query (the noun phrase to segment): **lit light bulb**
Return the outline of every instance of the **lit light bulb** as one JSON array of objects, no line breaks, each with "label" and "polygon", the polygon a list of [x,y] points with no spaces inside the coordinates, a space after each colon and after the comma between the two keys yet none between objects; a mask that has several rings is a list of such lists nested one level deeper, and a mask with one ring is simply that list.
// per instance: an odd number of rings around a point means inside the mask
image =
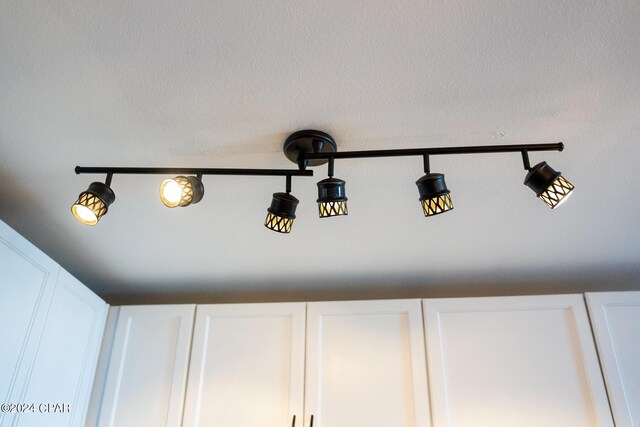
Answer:
[{"label": "lit light bulb", "polygon": [[167,179],[162,182],[160,190],[160,196],[163,203],[168,207],[175,207],[179,205],[182,198],[182,187],[173,179]]},{"label": "lit light bulb", "polygon": [[115,194],[108,185],[100,182],[95,182],[90,185],[88,189],[80,194],[78,198],[71,208],[72,215],[80,222],[86,225],[96,225],[101,218],[107,213],[109,207],[115,200]]},{"label": "lit light bulb", "polygon": [[166,206],[171,208],[178,207],[185,207],[199,202],[202,198],[204,194],[204,187],[201,180],[197,177],[191,176],[177,176],[173,178],[164,180],[161,184],[160,189],[160,196],[162,203]]},{"label": "lit light bulb", "polygon": [[85,206],[81,205],[72,205],[72,212],[76,219],[83,223],[87,225],[96,225],[98,221],[97,217],[93,211]]}]

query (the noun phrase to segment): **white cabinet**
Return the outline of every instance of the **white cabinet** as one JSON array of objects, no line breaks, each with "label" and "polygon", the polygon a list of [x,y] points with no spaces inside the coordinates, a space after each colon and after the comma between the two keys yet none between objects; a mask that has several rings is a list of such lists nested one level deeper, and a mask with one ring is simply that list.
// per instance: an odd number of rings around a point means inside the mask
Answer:
[{"label": "white cabinet", "polygon": [[[0,341],[1,345],[0,358],[0,403],[11,402],[20,402],[26,389],[30,368],[36,355],[37,347],[48,311],[48,307],[52,297],[60,267],[53,261],[5,224],[0,221],[0,325]],[[8,426],[12,424],[15,413],[0,412],[0,426]]]},{"label": "white cabinet", "polygon": [[54,413],[26,413],[18,415],[14,425],[22,427],[40,427],[45,423],[48,427],[83,426],[87,408],[108,307],[106,303],[99,298],[66,271],[61,269],[57,282],[32,369],[26,393],[19,401],[33,403],[56,403],[69,405],[69,412]]},{"label": "white cabinet", "polygon": [[309,426],[314,415],[314,426],[387,427],[429,427],[428,397],[420,300],[390,301],[329,302],[307,304],[306,347],[305,353],[305,304],[243,304],[198,306],[196,319],[183,427],[289,427],[296,416],[296,427]]},{"label": "white cabinet", "polygon": [[[78,427],[83,425],[108,306],[98,297],[25,239],[0,221],[0,325],[0,393],[0,403],[26,403],[35,405],[27,412],[21,413],[14,412],[0,413],[0,426],[56,426]],[[61,412],[50,413],[50,406],[40,407],[41,403],[67,405],[58,407]]]},{"label": "white cabinet", "polygon": [[313,427],[425,427],[430,426],[423,329],[419,300],[326,302],[308,304],[305,403],[305,427],[310,426],[313,415]]},{"label": "white cabinet", "polygon": [[[103,350],[108,357],[108,368],[102,401],[97,417],[99,427],[232,427],[290,427],[295,416],[295,427],[323,427],[540,427],[613,427],[613,421],[582,295],[543,296],[417,300],[390,300],[269,304],[241,304],[194,306],[142,306],[113,309],[113,345],[107,336]],[[616,369],[625,371],[624,387],[637,381],[637,317],[629,312],[612,308],[609,321],[617,324],[613,347],[626,355],[618,357]],[[638,403],[636,384],[625,390],[627,410]]]},{"label": "white cabinet", "polygon": [[119,311],[113,343],[102,350],[110,353],[108,368],[98,420],[99,427],[180,427],[182,415],[195,306],[191,305],[157,305],[155,306],[123,306]]},{"label": "white cabinet", "polygon": [[287,427],[292,425],[293,415],[297,417],[297,426],[301,426],[303,406],[305,321],[305,303],[275,304],[199,305],[197,311],[183,427]]},{"label": "white cabinet", "polygon": [[443,299],[423,300],[426,331],[427,355],[434,427],[520,427],[613,426],[611,415],[582,295],[558,295],[554,296]]},{"label": "white cabinet", "polygon": [[587,293],[587,300],[592,321],[593,328],[600,355],[600,360],[608,389],[615,420],[618,427],[640,427],[640,292],[613,292],[609,293]]},{"label": "white cabinet", "polygon": [[0,376],[0,402],[69,405],[62,413],[34,413],[0,412],[0,427],[81,427],[115,427],[280,427],[284,426],[315,427],[514,427],[614,426],[601,371],[609,389],[613,411],[618,427],[640,427],[640,292],[587,294],[588,301],[601,358],[601,370],[582,295],[444,299],[421,300],[398,300],[197,306],[192,305],[128,306],[111,309],[110,321],[104,341],[90,416],[86,416],[108,305],[59,266],[0,220]]}]

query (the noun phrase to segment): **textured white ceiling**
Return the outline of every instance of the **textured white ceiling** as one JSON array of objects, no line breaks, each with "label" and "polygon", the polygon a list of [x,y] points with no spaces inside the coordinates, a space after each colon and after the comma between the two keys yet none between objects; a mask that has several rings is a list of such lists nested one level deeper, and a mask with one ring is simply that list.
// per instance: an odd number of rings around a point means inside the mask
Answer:
[{"label": "textured white ceiling", "polygon": [[[640,155],[640,4],[636,0],[394,1],[120,0],[109,1],[5,0],[0,3],[0,216],[97,292],[113,301],[258,300],[575,291],[640,287],[640,172],[636,161]],[[522,183],[525,174],[518,154],[432,158],[432,170],[445,173],[455,206],[453,213],[426,219],[421,214],[415,180],[422,175],[421,158],[338,161],[335,175],[347,181],[350,216],[320,220],[317,216],[315,182],[323,178],[326,168],[317,169],[315,177],[294,179],[293,192],[301,201],[291,235],[269,232],[262,225],[272,192],[283,190],[284,178],[206,177],[204,201],[188,209],[164,209],[157,196],[160,177],[116,176],[112,185],[118,199],[97,227],[86,227],[73,220],[68,207],[89,183],[103,176],[75,176],[74,166],[293,167],[280,152],[287,134],[307,127],[331,132],[341,150],[565,141],[565,152],[532,154],[532,163],[545,159],[576,185],[575,196],[558,211],[548,210]]]}]

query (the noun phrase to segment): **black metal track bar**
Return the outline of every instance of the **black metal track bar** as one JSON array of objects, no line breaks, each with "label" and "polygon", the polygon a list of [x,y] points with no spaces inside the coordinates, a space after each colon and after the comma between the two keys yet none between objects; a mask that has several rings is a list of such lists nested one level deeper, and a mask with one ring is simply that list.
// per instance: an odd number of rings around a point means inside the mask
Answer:
[{"label": "black metal track bar", "polygon": [[320,159],[336,159],[359,158],[391,157],[410,156],[439,155],[474,154],[520,152],[526,151],[530,152],[537,151],[563,151],[564,147],[563,142],[557,143],[527,144],[505,145],[480,146],[439,147],[431,148],[398,149],[378,150],[353,151],[314,153],[305,153],[305,159],[309,160]]},{"label": "black metal track bar", "polygon": [[174,175],[178,174],[193,175],[224,175],[247,176],[284,176],[288,177],[295,176],[313,176],[313,170],[281,169],[253,169],[231,168],[185,168],[141,167],[86,167],[76,166],[75,170],[76,174],[141,174]]}]

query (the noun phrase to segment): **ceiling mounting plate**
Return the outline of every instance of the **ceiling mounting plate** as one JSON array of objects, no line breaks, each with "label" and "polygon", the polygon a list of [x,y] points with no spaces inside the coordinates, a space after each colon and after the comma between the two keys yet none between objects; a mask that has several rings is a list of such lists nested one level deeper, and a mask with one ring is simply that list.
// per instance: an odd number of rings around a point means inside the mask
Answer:
[{"label": "ceiling mounting plate", "polygon": [[[284,153],[289,160],[298,165],[299,153],[332,153],[337,151],[337,146],[333,138],[328,134],[324,132],[316,130],[301,130],[290,135],[285,141],[283,149]],[[327,159],[315,159],[307,161],[307,166],[317,166],[327,163]]]}]

